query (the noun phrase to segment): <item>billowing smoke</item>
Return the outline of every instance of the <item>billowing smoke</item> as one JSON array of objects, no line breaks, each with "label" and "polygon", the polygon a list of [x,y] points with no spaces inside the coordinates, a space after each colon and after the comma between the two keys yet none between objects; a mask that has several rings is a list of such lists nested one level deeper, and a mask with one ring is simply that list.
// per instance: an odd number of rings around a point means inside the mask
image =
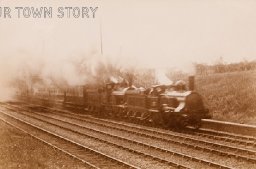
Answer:
[{"label": "billowing smoke", "polygon": [[[35,7],[46,6],[53,7],[53,18],[18,18],[14,16],[6,19],[1,16],[0,37],[0,97],[7,98],[15,93],[16,84],[22,84],[30,86],[37,81],[49,86],[53,85],[62,88],[71,85],[77,85],[87,83],[105,83],[108,79],[120,77],[124,78],[128,77],[129,81],[139,86],[147,87],[151,84],[168,82],[168,78],[173,81],[181,77],[182,73],[178,73],[179,77],[175,75],[178,69],[190,75],[196,73],[192,62],[209,63],[215,61],[216,56],[222,56],[229,61],[240,60],[244,55],[254,60],[255,54],[255,28],[244,32],[245,25],[250,28],[255,27],[255,23],[250,20],[255,16],[254,10],[255,2],[251,3],[236,2],[232,6],[228,0],[220,6],[213,2],[206,1],[209,11],[192,1],[185,6],[183,1],[153,1],[149,3],[145,1],[124,3],[123,1],[89,1],[73,0],[53,1],[47,0],[42,2],[21,0],[15,1],[3,0],[0,5],[12,8],[22,6]],[[95,18],[59,18],[55,15],[56,9],[61,6],[66,7],[99,6]],[[238,37],[242,31],[245,36]],[[156,73],[159,68],[163,73]],[[239,12],[239,17],[233,17]],[[220,15],[215,15],[217,10]],[[100,54],[101,48],[104,55]],[[176,7],[182,7],[179,11]],[[239,9],[242,4],[243,9]],[[214,17],[209,20],[209,16]]]},{"label": "billowing smoke", "polygon": [[24,55],[21,51],[20,56],[11,57],[7,57],[1,56],[0,69],[0,100],[6,100],[10,99],[15,95],[18,88],[26,86],[29,88],[35,88],[41,85],[49,86],[57,86],[60,88],[64,88],[71,85],[83,85],[86,81],[86,74],[81,70],[82,66],[77,62],[81,60],[72,59],[72,57],[61,60],[61,59],[41,57],[34,57],[30,55]]},{"label": "billowing smoke", "polygon": [[0,101],[4,100],[8,100],[12,98],[15,94],[15,84],[18,80],[18,77],[25,79],[22,77],[22,75],[27,73],[28,72],[24,72],[20,66],[21,62],[16,62],[14,58],[10,57],[6,58],[1,58],[0,67]]},{"label": "billowing smoke", "polygon": [[54,58],[50,57],[34,57],[26,53],[20,53],[20,57],[15,57],[3,58],[3,62],[0,63],[1,68],[0,75],[0,99],[3,100],[11,99],[15,94],[17,89],[23,85],[33,89],[36,91],[38,87],[46,86],[49,87],[56,86],[61,89],[64,89],[69,86],[89,84],[103,84],[107,82],[114,82],[116,83],[126,79],[139,87],[149,87],[154,84],[164,84],[169,85],[173,83],[168,73],[172,72],[171,69],[162,69],[149,67],[145,67],[145,64],[137,65],[133,67],[127,61],[126,64],[117,63],[113,57],[102,56],[102,55],[94,51],[86,54],[79,54],[75,56],[58,57]]},{"label": "billowing smoke", "polygon": [[173,80],[172,82],[166,75],[164,71],[165,70],[157,69],[155,74],[157,82],[157,83],[166,85],[170,85],[173,84]]},{"label": "billowing smoke", "polygon": [[[37,88],[42,84],[49,87],[54,86],[61,88],[74,85],[81,85],[89,83],[96,84],[103,84],[108,81],[119,81],[123,78],[128,79],[129,82],[139,87],[148,87],[152,84],[161,83],[169,83],[169,80],[165,77],[156,73],[154,69],[159,69],[164,70],[164,75],[170,67],[175,65],[183,70],[189,66],[183,66],[183,62],[186,58],[180,58],[176,55],[182,55],[190,57],[190,52],[183,54],[185,44],[176,46],[178,38],[182,37],[171,30],[173,24],[169,24],[165,22],[159,24],[154,22],[162,21],[160,16],[153,15],[151,10],[145,10],[141,16],[141,5],[126,4],[120,3],[118,8],[115,6],[117,2],[107,3],[73,1],[53,2],[47,0],[47,6],[52,6],[54,10],[59,6],[99,6],[97,14],[95,18],[82,19],[66,18],[61,19],[57,18],[38,19],[26,18],[21,19],[13,18],[1,20],[0,35],[0,93],[0,97],[4,98],[9,98],[16,93],[16,89],[20,86],[28,86],[28,88]],[[2,6],[9,6],[13,8],[17,6],[38,6],[37,2],[20,1],[16,3],[4,1]],[[102,46],[103,54],[99,54]],[[129,12],[136,9],[133,14]],[[160,7],[158,13],[162,13]],[[46,6],[45,2],[40,5]],[[164,11],[163,16],[167,16]],[[112,9],[121,9],[117,11]],[[177,35],[176,39],[173,35]]]}]

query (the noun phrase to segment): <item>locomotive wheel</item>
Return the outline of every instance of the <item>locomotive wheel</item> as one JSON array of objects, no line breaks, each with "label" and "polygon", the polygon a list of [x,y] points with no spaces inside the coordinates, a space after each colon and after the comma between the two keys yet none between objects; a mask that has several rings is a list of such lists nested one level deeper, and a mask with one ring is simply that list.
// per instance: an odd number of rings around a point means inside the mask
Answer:
[{"label": "locomotive wheel", "polygon": [[152,112],[148,112],[149,114],[149,115],[146,122],[148,124],[151,126],[154,126],[155,124],[154,125],[155,121],[154,123],[153,113]]},{"label": "locomotive wheel", "polygon": [[136,118],[136,112],[134,111],[132,111],[131,117],[132,119]]},{"label": "locomotive wheel", "polygon": [[116,118],[119,119],[120,119],[120,110],[121,112],[120,108],[117,108],[116,111]]},{"label": "locomotive wheel", "polygon": [[[88,113],[92,112],[91,111],[91,106],[88,106]],[[65,106],[66,106],[66,105],[65,104]]]},{"label": "locomotive wheel", "polygon": [[118,108],[113,108],[112,110],[111,117],[113,118],[117,118],[118,117],[117,113],[118,115]]},{"label": "locomotive wheel", "polygon": [[135,114],[135,118],[134,119],[137,124],[141,124],[141,112],[136,111]]},{"label": "locomotive wheel", "polygon": [[178,127],[181,129],[185,128],[189,125],[188,121],[189,120],[183,117],[180,117],[178,121]]},{"label": "locomotive wheel", "polygon": [[145,122],[149,120],[150,116],[151,115],[147,112],[143,112],[141,116],[141,120]]},{"label": "locomotive wheel", "polygon": [[112,109],[110,109],[112,108],[108,109],[107,114],[108,119],[109,118],[113,118],[114,117],[114,113]]},{"label": "locomotive wheel", "polygon": [[126,118],[130,119],[133,113],[132,111],[128,111],[127,114]]},{"label": "locomotive wheel", "polygon": [[122,115],[122,108],[118,108],[117,113],[116,115],[118,119],[120,119]]},{"label": "locomotive wheel", "polygon": [[141,119],[142,117],[142,113],[140,112],[136,112],[136,117],[137,119]]},{"label": "locomotive wheel", "polygon": [[202,125],[202,124],[201,120],[195,120],[193,123],[192,128],[196,130],[198,130]]},{"label": "locomotive wheel", "polygon": [[101,112],[101,116],[104,117],[108,117],[107,111],[109,111],[105,108],[107,107],[103,107]]},{"label": "locomotive wheel", "polygon": [[95,115],[95,107],[93,106],[91,110],[91,114],[94,115]]},{"label": "locomotive wheel", "polygon": [[126,110],[122,108],[119,110],[119,117],[122,118],[125,116],[126,112]]},{"label": "locomotive wheel", "polygon": [[158,113],[152,113],[151,116],[151,121],[153,126],[162,126],[164,123],[163,117]]},{"label": "locomotive wheel", "polygon": [[135,110],[133,117],[135,120],[136,118],[136,122],[139,118],[140,116],[140,113],[136,111]]},{"label": "locomotive wheel", "polygon": [[121,118],[123,118],[125,115],[126,111],[124,109],[120,109],[119,116]]},{"label": "locomotive wheel", "polygon": [[124,112],[123,116],[124,118],[128,118],[129,112],[128,110]]},{"label": "locomotive wheel", "polygon": [[131,121],[134,117],[134,114],[136,114],[132,111],[130,111],[128,115],[128,117]]},{"label": "locomotive wheel", "polygon": [[172,123],[170,119],[166,118],[163,119],[162,127],[167,129],[171,127]]},{"label": "locomotive wheel", "polygon": [[104,117],[108,117],[108,109],[107,111],[106,107],[104,107],[101,113],[101,116]]},{"label": "locomotive wheel", "polygon": [[95,115],[99,117],[100,115],[100,111],[101,113],[100,108],[101,107],[97,107],[95,110]]},{"label": "locomotive wheel", "polygon": [[93,112],[93,106],[90,106],[89,112],[92,114]]},{"label": "locomotive wheel", "polygon": [[167,129],[172,127],[174,124],[173,117],[171,117],[171,115],[167,113],[163,113],[162,118],[162,127]]}]

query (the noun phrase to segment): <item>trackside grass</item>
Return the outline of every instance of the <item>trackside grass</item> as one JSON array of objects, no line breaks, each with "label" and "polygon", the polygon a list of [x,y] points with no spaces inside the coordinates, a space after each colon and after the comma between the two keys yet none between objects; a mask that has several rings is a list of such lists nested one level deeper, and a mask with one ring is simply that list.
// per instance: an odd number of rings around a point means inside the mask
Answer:
[{"label": "trackside grass", "polygon": [[213,74],[201,76],[196,76],[196,89],[204,98],[205,104],[209,107],[210,111],[213,116],[213,119],[229,121],[241,123],[252,124],[256,125],[256,71],[245,71],[241,72],[223,73],[217,74]]}]

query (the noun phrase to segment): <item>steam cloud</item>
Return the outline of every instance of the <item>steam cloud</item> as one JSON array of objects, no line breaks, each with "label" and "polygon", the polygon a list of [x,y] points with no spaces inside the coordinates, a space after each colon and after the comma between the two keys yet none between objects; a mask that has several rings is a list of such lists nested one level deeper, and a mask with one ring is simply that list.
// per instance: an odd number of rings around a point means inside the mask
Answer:
[{"label": "steam cloud", "polygon": [[[20,82],[25,82],[29,86],[35,88],[39,87],[35,84],[32,86],[34,77],[38,77],[45,86],[57,86],[60,88],[64,88],[68,86],[81,85],[91,83],[95,83],[99,82],[99,79],[107,79],[111,80],[118,81],[117,78],[121,79],[125,77],[120,77],[120,71],[124,71],[122,72],[133,70],[133,73],[138,74],[141,70],[145,70],[145,64],[140,64],[135,66],[131,66],[133,63],[118,61],[116,57],[107,56],[103,56],[96,51],[92,51],[87,54],[67,55],[64,57],[36,57],[29,54],[25,52],[20,52],[19,58],[16,54],[12,57],[2,57],[0,65],[0,93],[1,91],[0,98],[1,101],[11,99],[16,93],[16,91]],[[171,84],[172,82],[166,75],[166,71],[163,67],[162,69],[156,68],[154,74],[156,83],[167,84]],[[156,64],[162,64],[158,60],[158,62],[156,58]],[[136,78],[143,78],[141,75]]]}]

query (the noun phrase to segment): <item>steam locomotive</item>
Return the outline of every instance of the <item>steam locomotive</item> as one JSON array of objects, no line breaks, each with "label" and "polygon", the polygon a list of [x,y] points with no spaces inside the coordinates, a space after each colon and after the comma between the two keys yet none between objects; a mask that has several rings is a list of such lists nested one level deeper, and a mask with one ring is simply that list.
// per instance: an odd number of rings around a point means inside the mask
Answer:
[{"label": "steam locomotive", "polygon": [[102,87],[101,88],[88,85],[71,87],[62,90],[55,88],[42,88],[35,91],[25,93],[32,99],[42,99],[45,101],[54,102],[58,101],[66,105],[70,104],[82,107],[87,111],[94,115],[102,117],[110,117],[118,119],[124,119],[141,123],[151,124],[155,126],[172,127],[178,128],[191,127],[197,129],[201,127],[201,119],[205,118],[209,118],[209,110],[204,106],[202,98],[194,89],[194,76],[189,76],[189,89],[187,89],[184,81],[178,81],[174,84],[168,85],[157,85],[147,89],[135,87],[126,83],[109,83]]}]

